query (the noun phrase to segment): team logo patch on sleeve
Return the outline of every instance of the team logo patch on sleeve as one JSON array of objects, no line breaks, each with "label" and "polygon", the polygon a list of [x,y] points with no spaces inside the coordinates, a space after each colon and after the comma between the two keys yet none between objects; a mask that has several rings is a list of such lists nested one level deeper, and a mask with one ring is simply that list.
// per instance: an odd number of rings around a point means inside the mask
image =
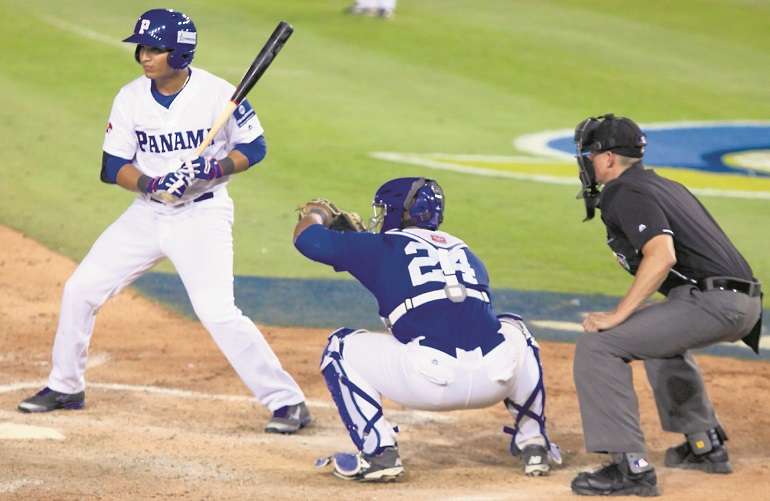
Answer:
[{"label": "team logo patch on sleeve", "polygon": [[234,112],[234,117],[236,121],[237,126],[241,127],[253,117],[255,116],[255,112],[248,101],[244,100],[239,105]]},{"label": "team logo patch on sleeve", "polygon": [[107,133],[111,132],[111,131],[113,127],[111,123],[112,122],[108,122],[105,133],[106,132]]}]

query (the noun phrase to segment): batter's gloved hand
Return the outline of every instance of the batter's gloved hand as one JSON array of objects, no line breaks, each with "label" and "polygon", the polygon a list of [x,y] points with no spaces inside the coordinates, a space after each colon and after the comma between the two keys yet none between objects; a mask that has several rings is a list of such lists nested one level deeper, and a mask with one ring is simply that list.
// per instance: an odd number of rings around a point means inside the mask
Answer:
[{"label": "batter's gloved hand", "polygon": [[222,177],[224,173],[223,169],[217,160],[213,159],[207,159],[201,156],[185,161],[180,169],[181,170],[185,170],[186,174],[198,179],[206,180],[210,180]]},{"label": "batter's gloved hand", "polygon": [[147,185],[147,193],[151,194],[156,193],[165,193],[174,198],[181,198],[194,179],[179,171],[175,171],[166,174],[166,175],[153,178]]},{"label": "batter's gloved hand", "polygon": [[341,210],[328,200],[318,198],[305,203],[297,208],[299,220],[312,213],[316,213],[322,217],[325,226],[333,230],[362,232],[366,230],[361,218],[357,213]]}]

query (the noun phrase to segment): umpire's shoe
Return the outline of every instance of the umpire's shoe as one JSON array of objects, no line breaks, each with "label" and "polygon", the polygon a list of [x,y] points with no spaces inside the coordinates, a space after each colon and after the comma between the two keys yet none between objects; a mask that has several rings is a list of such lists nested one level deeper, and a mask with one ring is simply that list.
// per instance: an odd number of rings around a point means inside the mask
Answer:
[{"label": "umpire's shoe", "polygon": [[265,428],[265,432],[270,433],[292,434],[307,426],[313,420],[305,403],[301,403],[282,407],[273,412],[272,416]]},{"label": "umpire's shoe", "polygon": [[73,394],[68,394],[55,391],[46,386],[35,395],[22,401],[18,406],[19,411],[27,413],[33,413],[48,412],[60,409],[73,410],[78,409],[82,409],[85,405],[84,391]]},{"label": "umpire's shoe", "polygon": [[664,464],[669,467],[698,470],[708,473],[721,474],[727,474],[732,473],[732,467],[729,461],[727,449],[724,443],[728,438],[720,426],[703,432],[687,436],[687,441],[666,451]]},{"label": "umpire's shoe", "polygon": [[607,465],[600,469],[593,472],[582,472],[573,479],[571,486],[573,492],[579,495],[606,496],[636,495],[646,497],[660,495],[657,485],[657,479],[655,471],[649,464],[645,462],[646,470],[635,473],[631,470],[625,457],[620,462]]}]

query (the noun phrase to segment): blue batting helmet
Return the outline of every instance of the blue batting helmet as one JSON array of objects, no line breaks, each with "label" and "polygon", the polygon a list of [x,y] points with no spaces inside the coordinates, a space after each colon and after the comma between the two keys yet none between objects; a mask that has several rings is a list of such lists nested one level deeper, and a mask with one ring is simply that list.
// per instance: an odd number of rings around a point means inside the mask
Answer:
[{"label": "blue batting helmet", "polygon": [[187,68],[193,59],[197,43],[197,31],[191,19],[183,13],[169,9],[153,9],[143,13],[137,21],[132,35],[122,41],[130,43],[136,43],[135,59],[139,62],[139,54],[140,46],[144,46],[162,49],[170,51],[168,58],[169,66],[176,69]]},{"label": "blue batting helmet", "polygon": [[445,201],[443,191],[435,180],[414,177],[392,179],[381,186],[375,194],[373,202],[374,213],[371,228],[374,232],[378,225],[381,233],[394,229],[399,229],[411,226],[435,230],[439,227],[443,220]]}]

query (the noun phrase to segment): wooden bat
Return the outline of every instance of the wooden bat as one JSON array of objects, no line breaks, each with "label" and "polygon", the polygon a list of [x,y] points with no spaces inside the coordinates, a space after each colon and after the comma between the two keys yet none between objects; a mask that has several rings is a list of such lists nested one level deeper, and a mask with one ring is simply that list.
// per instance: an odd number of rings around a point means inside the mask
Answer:
[{"label": "wooden bat", "polygon": [[[244,75],[224,109],[214,122],[209,132],[195,150],[194,157],[201,156],[205,150],[211,143],[216,135],[227,122],[235,110],[267,69],[293,32],[293,27],[285,21],[280,21]],[[166,190],[157,195],[166,202],[172,202],[179,199],[169,192],[178,189],[183,181],[179,181]]]}]

